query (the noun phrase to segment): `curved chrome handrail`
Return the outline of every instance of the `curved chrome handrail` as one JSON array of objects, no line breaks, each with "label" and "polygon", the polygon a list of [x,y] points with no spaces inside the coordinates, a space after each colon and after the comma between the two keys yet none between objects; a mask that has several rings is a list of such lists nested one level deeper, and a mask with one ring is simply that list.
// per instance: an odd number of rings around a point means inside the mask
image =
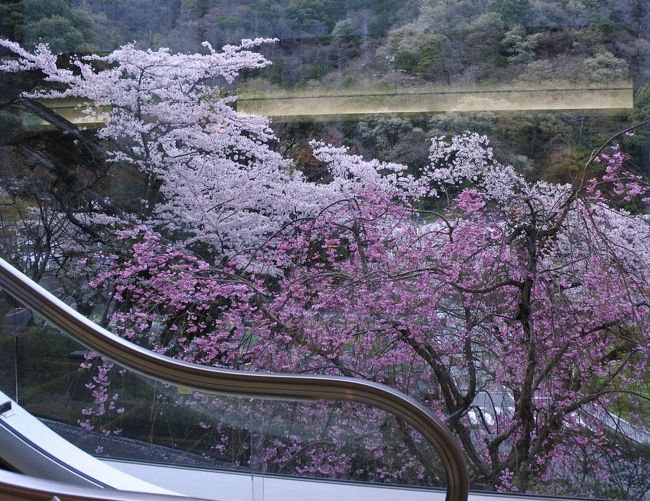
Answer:
[{"label": "curved chrome handrail", "polygon": [[405,420],[428,441],[439,455],[447,476],[447,501],[465,501],[468,497],[469,484],[468,473],[461,450],[451,433],[429,410],[412,398],[388,386],[360,379],[336,376],[302,375],[245,371],[204,366],[181,361],[156,353],[134,344],[106,330],[80,314],[24,275],[4,260],[0,258],[0,286],[9,294],[84,345],[110,359],[134,371],[156,379],[204,391],[277,399],[294,398],[309,400],[348,400],[370,405],[392,413]]}]

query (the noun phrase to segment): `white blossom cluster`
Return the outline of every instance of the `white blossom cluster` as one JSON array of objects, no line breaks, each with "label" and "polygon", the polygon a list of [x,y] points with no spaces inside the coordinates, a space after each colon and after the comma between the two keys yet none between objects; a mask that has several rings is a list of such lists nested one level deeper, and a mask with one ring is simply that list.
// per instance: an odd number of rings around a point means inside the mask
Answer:
[{"label": "white blossom cluster", "polygon": [[187,244],[199,241],[210,245],[223,255],[245,253],[291,220],[318,212],[322,207],[359,190],[410,190],[413,179],[403,173],[406,167],[374,161],[365,162],[359,157],[348,155],[345,149],[314,142],[315,155],[329,166],[333,180],[328,184],[311,183],[271,146],[276,139],[265,117],[248,116],[235,111],[236,98],[227,94],[219,82],[232,82],[242,69],[258,69],[271,63],[251,49],[275,40],[255,39],[224,47],[218,52],[205,42],[206,54],[172,54],[168,49],[140,50],[133,44],[126,45],[105,56],[94,55],[71,58],[74,71],[57,66],[57,56],[44,44],[37,45],[33,53],[10,41],[0,39],[0,45],[10,50],[16,58],[0,62],[0,71],[11,72],[38,69],[44,73],[48,87],[25,95],[34,98],[79,98],[85,112],[105,122],[96,134],[108,143],[110,161],[134,164],[157,188],[163,199],[142,199],[143,211],[154,222],[183,235]]}]

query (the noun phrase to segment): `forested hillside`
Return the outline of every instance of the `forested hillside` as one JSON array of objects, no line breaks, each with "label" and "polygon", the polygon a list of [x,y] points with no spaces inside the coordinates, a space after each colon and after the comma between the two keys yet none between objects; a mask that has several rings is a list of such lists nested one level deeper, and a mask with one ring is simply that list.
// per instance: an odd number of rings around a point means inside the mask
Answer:
[{"label": "forested hillside", "polygon": [[[97,27],[96,47],[108,50],[132,39],[150,47],[168,46],[176,50],[195,51],[204,39],[216,46],[258,36],[277,37],[279,42],[262,50],[274,64],[258,74],[245,86],[254,91],[305,91],[407,88],[427,86],[476,87],[502,85],[528,87],[595,84],[611,87],[630,79],[637,91],[650,81],[650,6],[642,0],[606,1],[522,0],[408,0],[400,3],[389,0],[246,0],[242,1],[176,0],[166,2],[136,1],[129,2],[89,0],[75,4]],[[417,117],[368,117],[360,122],[314,124],[319,135],[325,139],[348,144],[364,154],[406,163],[417,169],[430,134],[477,130],[490,133],[491,139],[512,153],[509,159],[523,169],[562,179],[567,170],[583,161],[587,149],[629,118],[629,113],[557,113],[451,114]],[[289,154],[307,164],[310,160],[305,141],[315,128],[313,123],[295,123],[278,127]],[[641,168],[648,169],[648,158],[639,152],[635,156]]]},{"label": "forested hillside", "polygon": [[[2,35],[24,43],[46,40],[55,51],[112,50],[124,43],[136,42],[138,47],[166,47],[180,51],[198,51],[205,39],[216,47],[246,38],[273,37],[280,41],[261,50],[274,64],[251,74],[240,83],[240,92],[258,93],[315,92],[366,92],[416,88],[545,88],[592,85],[610,87],[633,84],[636,94],[635,119],[643,118],[650,99],[644,86],[650,82],[650,6],[643,0],[458,0],[405,0],[240,0],[26,0],[0,5]],[[563,179],[573,166],[582,162],[589,147],[630,119],[630,110],[605,112],[452,113],[420,116],[371,115],[343,120],[332,117],[314,122],[308,117],[288,123],[277,119],[274,124],[283,144],[279,146],[315,179],[320,175],[318,164],[308,153],[307,140],[314,137],[345,144],[366,155],[402,162],[417,170],[421,166],[427,138],[432,134],[476,130],[489,133],[492,140],[511,156],[506,159],[531,175]],[[635,139],[635,160],[641,169],[648,170],[647,140],[641,135]]]},{"label": "forested hillside", "polygon": [[4,28],[22,15],[25,28],[12,34],[23,41],[47,40],[54,50],[112,50],[120,44],[135,41],[146,47],[169,46],[172,50],[193,51],[206,39],[216,46],[258,36],[280,38],[280,44],[272,50],[278,69],[269,73],[270,80],[286,88],[322,79],[329,84],[333,74],[344,70],[346,86],[369,77],[367,67],[381,73],[379,80],[373,75],[373,83],[388,82],[400,76],[424,81],[457,84],[547,80],[611,82],[632,77],[641,85],[650,79],[648,64],[650,57],[650,9],[644,0],[574,0],[409,0],[402,2],[382,0],[168,0],[163,2],[152,0],[29,0],[2,7]]}]

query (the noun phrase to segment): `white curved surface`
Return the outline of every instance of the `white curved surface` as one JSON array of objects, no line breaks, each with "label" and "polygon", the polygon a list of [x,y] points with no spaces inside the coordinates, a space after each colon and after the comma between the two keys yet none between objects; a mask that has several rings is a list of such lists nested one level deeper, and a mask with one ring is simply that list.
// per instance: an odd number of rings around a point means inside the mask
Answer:
[{"label": "white curved surface", "polygon": [[[0,450],[5,461],[22,473],[36,477],[72,483],[78,485],[93,485],[106,486],[120,490],[139,492],[183,496],[181,494],[135,477],[110,466],[79,449],[50,429],[0,391],[0,403],[11,401],[12,409],[0,415]],[[36,448],[24,443],[23,436],[37,446]],[[96,479],[93,483],[90,479]]]}]

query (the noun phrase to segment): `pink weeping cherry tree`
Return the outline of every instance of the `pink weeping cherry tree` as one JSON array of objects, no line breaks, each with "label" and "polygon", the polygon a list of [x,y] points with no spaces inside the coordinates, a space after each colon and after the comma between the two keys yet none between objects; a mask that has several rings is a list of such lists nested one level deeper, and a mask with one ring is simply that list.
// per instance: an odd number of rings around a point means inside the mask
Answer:
[{"label": "pink weeping cherry tree", "polygon": [[[647,464],[629,458],[607,428],[608,409],[622,396],[638,406],[634,384],[648,375],[650,229],[647,217],[615,208],[607,202],[648,196],[643,180],[624,170],[625,155],[616,147],[604,149],[589,162],[604,165],[605,174],[575,186],[526,181],[511,168],[496,162],[484,136],[468,134],[451,139],[433,138],[430,167],[421,178],[430,193],[449,193],[450,204],[424,222],[414,217],[418,212],[400,192],[366,184],[352,197],[326,206],[319,214],[285,226],[258,251],[262,260],[266,251],[284,264],[282,274],[271,278],[248,272],[241,263],[217,270],[160,241],[149,229],[139,227],[120,234],[130,252],[111,256],[112,266],[93,284],[110,290],[117,304],[110,322],[118,332],[171,355],[206,364],[283,371],[304,371],[366,378],[394,386],[428,404],[461,440],[476,486],[529,492],[566,493],[640,492],[646,488]],[[336,169],[360,161],[332,147]]]},{"label": "pink weeping cherry tree", "polygon": [[[554,494],[641,496],[648,491],[649,465],[641,449],[613,432],[611,411],[624,399],[630,420],[640,423],[638,382],[647,381],[650,319],[650,220],[639,210],[633,213],[619,208],[630,200],[647,207],[650,195],[644,180],[626,169],[626,155],[611,140],[594,152],[572,185],[530,181],[496,159],[485,137],[474,134],[432,138],[428,166],[416,177],[406,174],[404,166],[364,160],[340,147],[314,142],[314,155],[328,167],[333,181],[321,185],[308,182],[268,145],[274,140],[265,119],[241,116],[219,93],[215,78],[233,79],[242,68],[259,68],[269,62],[248,49],[264,41],[258,40],[216,52],[208,45],[206,54],[182,55],[124,47],[109,55],[73,59],[74,70],[57,67],[57,57],[40,45],[33,54],[10,42],[0,42],[16,56],[0,65],[2,71],[40,70],[58,88],[34,94],[39,97],[77,97],[89,100],[110,118],[97,134],[111,144],[113,161],[134,163],[158,195],[146,196],[139,216],[120,223],[114,248],[95,261],[103,268],[92,286],[107,292],[109,325],[122,336],[174,357],[205,364],[276,371],[309,372],[361,377],[391,385],[417,398],[444,420],[462,445],[475,487]],[[300,457],[297,467],[314,472],[324,463],[334,476],[348,470],[350,450],[332,448]],[[284,436],[264,458],[271,470],[309,444]],[[207,263],[191,253],[196,241],[210,246],[216,258]],[[87,410],[86,426],[106,412],[106,406]],[[438,211],[420,211],[422,198],[433,199]],[[405,451],[417,447],[409,433],[402,433]],[[424,474],[414,466],[404,476],[418,479]],[[336,432],[315,441],[334,443]],[[97,398],[106,404],[107,389]]]},{"label": "pink weeping cherry tree", "polygon": [[[292,264],[267,304],[260,307],[267,322],[258,337],[269,339],[257,356],[264,366],[293,370],[299,367],[373,379],[393,385],[427,403],[444,419],[462,443],[476,485],[545,493],[603,493],[615,487],[627,490],[635,473],[639,493],[647,489],[647,472],[636,463],[625,466],[622,453],[611,440],[601,418],[622,394],[638,405],[634,386],[648,376],[650,227],[647,215],[633,215],[612,205],[617,199],[648,198],[648,189],[639,177],[624,171],[625,156],[616,146],[596,153],[588,165],[603,164],[605,175],[574,186],[527,182],[510,167],[497,163],[484,137],[468,134],[451,139],[433,138],[430,169],[425,175],[440,193],[448,192],[450,204],[426,224],[414,219],[415,208],[375,191],[366,192],[291,230],[279,244]],[[278,354],[271,347],[283,346]]]}]

